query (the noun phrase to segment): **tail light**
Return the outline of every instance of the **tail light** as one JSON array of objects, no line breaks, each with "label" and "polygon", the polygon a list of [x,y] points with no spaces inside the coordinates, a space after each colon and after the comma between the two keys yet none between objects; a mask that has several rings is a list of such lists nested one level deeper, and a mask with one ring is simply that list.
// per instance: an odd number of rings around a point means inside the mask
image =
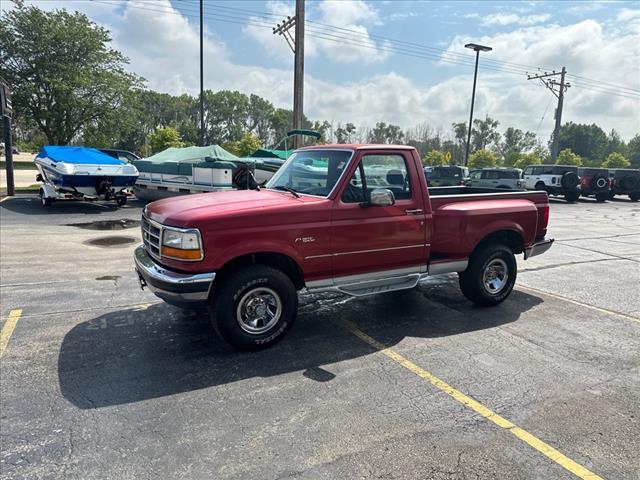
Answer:
[{"label": "tail light", "polygon": [[537,231],[537,237],[542,237],[546,236],[549,219],[550,207],[548,203],[538,208],[538,217],[539,219]]}]

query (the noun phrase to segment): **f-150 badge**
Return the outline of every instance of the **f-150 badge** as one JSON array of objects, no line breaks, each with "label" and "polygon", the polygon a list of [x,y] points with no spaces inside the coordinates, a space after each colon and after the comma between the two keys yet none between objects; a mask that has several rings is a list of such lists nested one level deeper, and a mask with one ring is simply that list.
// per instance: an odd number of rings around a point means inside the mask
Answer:
[{"label": "f-150 badge", "polygon": [[295,239],[295,243],[311,243],[316,241],[316,239],[314,237],[310,236],[308,237],[299,237]]}]

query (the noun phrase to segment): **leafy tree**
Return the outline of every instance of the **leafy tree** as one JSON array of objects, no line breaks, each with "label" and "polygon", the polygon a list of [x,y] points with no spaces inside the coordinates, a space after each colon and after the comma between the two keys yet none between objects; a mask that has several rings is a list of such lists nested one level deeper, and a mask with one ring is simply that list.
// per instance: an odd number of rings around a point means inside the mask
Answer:
[{"label": "leafy tree", "polygon": [[606,161],[601,165],[605,168],[628,168],[630,165],[630,161],[621,154],[617,152],[614,152],[608,155]]},{"label": "leafy tree", "polygon": [[474,168],[495,167],[498,163],[498,156],[494,153],[486,149],[482,149],[477,151],[470,155],[468,164],[469,168]]},{"label": "leafy tree", "polygon": [[149,137],[149,145],[151,150],[151,154],[155,154],[171,147],[175,147],[179,148],[184,146],[183,142],[181,141],[179,132],[175,129],[171,127],[163,127],[165,128],[160,128],[153,132]]},{"label": "leafy tree", "polygon": [[590,125],[569,122],[561,126],[560,132],[559,147],[560,150],[569,149],[579,156],[597,163],[601,162],[606,157],[609,141],[606,134],[598,125],[594,124]]},{"label": "leafy tree", "polygon": [[444,153],[440,151],[436,150],[430,150],[422,159],[422,164],[427,165],[433,166],[446,165],[447,163]]},{"label": "leafy tree", "polygon": [[637,134],[629,141],[627,146],[628,150],[628,157],[631,163],[630,168],[640,169],[640,133]]},{"label": "leafy tree", "polygon": [[454,135],[457,146],[456,151],[456,155],[452,158],[454,158],[454,163],[458,164],[462,164],[464,160],[464,156],[466,151],[467,137],[468,133],[467,126],[466,122],[462,122],[458,123],[452,123],[452,128],[454,132]]},{"label": "leafy tree", "polygon": [[269,142],[273,136],[272,119],[275,112],[275,109],[272,103],[255,94],[250,94],[247,111],[247,127],[249,131],[253,133],[262,144]]},{"label": "leafy tree", "polygon": [[243,135],[241,139],[237,141],[228,142],[222,145],[224,149],[237,156],[241,157],[245,157],[250,155],[263,146],[260,141],[256,136],[248,132]]},{"label": "leafy tree", "polygon": [[607,138],[608,143],[606,152],[605,157],[608,157],[610,153],[616,152],[621,154],[626,157],[628,154],[628,148],[624,141],[616,130],[612,129]]},{"label": "leafy tree", "polygon": [[578,155],[574,153],[568,148],[561,151],[558,156],[556,162],[557,165],[569,165],[582,166],[582,158]]},{"label": "leafy tree", "polygon": [[374,128],[370,133],[368,142],[372,143],[381,144],[396,144],[401,142],[404,137],[404,133],[402,131],[400,126],[384,123],[386,122],[378,122]]},{"label": "leafy tree", "polygon": [[220,144],[232,141],[239,140],[246,131],[249,107],[249,98],[241,92],[235,91],[222,90],[214,93],[210,90],[203,91],[205,114],[205,144]]},{"label": "leafy tree", "polygon": [[505,166],[513,166],[519,159],[522,153],[533,149],[536,145],[536,135],[532,132],[529,131],[525,132],[517,128],[509,127],[504,133],[502,142],[500,144],[498,149],[502,157]]},{"label": "leafy tree", "polygon": [[336,143],[340,144],[351,143],[353,134],[356,130],[355,124],[351,123],[346,123],[344,127],[339,123],[337,128],[335,132],[336,139]]},{"label": "leafy tree", "polygon": [[532,152],[533,153],[521,153],[518,157],[517,161],[512,165],[516,168],[523,169],[530,165],[538,165],[542,163],[542,159],[537,154]]},{"label": "leafy tree", "polygon": [[107,30],[90,21],[85,15],[78,12],[72,14],[64,10],[44,11],[36,7],[17,2],[16,7],[3,13],[0,18],[0,73],[13,87],[13,103],[19,117],[32,124],[45,134],[49,144],[68,144],[85,128],[98,123],[110,113],[122,108],[127,92],[142,84],[142,79],[126,71],[124,67],[128,60],[119,52],[109,47],[111,39]]},{"label": "leafy tree", "polygon": [[500,140],[500,135],[497,129],[499,125],[498,121],[491,118],[487,115],[484,120],[476,119],[473,122],[471,144],[472,150],[481,150],[493,145],[497,145]]}]

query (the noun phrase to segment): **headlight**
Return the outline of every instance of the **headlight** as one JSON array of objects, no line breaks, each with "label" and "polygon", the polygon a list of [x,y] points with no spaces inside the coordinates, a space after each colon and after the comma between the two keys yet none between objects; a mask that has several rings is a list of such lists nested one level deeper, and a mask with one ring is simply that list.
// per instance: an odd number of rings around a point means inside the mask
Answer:
[{"label": "headlight", "polygon": [[164,257],[180,260],[195,261],[201,260],[203,257],[202,245],[199,231],[195,229],[181,230],[183,229],[173,229],[169,227],[163,227],[161,254]]}]

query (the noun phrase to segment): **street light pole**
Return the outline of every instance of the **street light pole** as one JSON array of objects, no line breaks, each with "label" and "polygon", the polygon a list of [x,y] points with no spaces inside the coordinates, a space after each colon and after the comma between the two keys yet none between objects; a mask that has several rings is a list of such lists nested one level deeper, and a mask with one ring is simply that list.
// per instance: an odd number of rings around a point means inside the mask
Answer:
[{"label": "street light pole", "polygon": [[472,94],[470,114],[467,137],[465,158],[464,161],[464,166],[468,165],[472,127],[475,96],[477,77],[479,59],[479,55],[480,51],[490,51],[493,49],[490,47],[484,46],[477,44],[470,43],[465,45],[465,48],[473,49],[476,53],[474,76]]}]

